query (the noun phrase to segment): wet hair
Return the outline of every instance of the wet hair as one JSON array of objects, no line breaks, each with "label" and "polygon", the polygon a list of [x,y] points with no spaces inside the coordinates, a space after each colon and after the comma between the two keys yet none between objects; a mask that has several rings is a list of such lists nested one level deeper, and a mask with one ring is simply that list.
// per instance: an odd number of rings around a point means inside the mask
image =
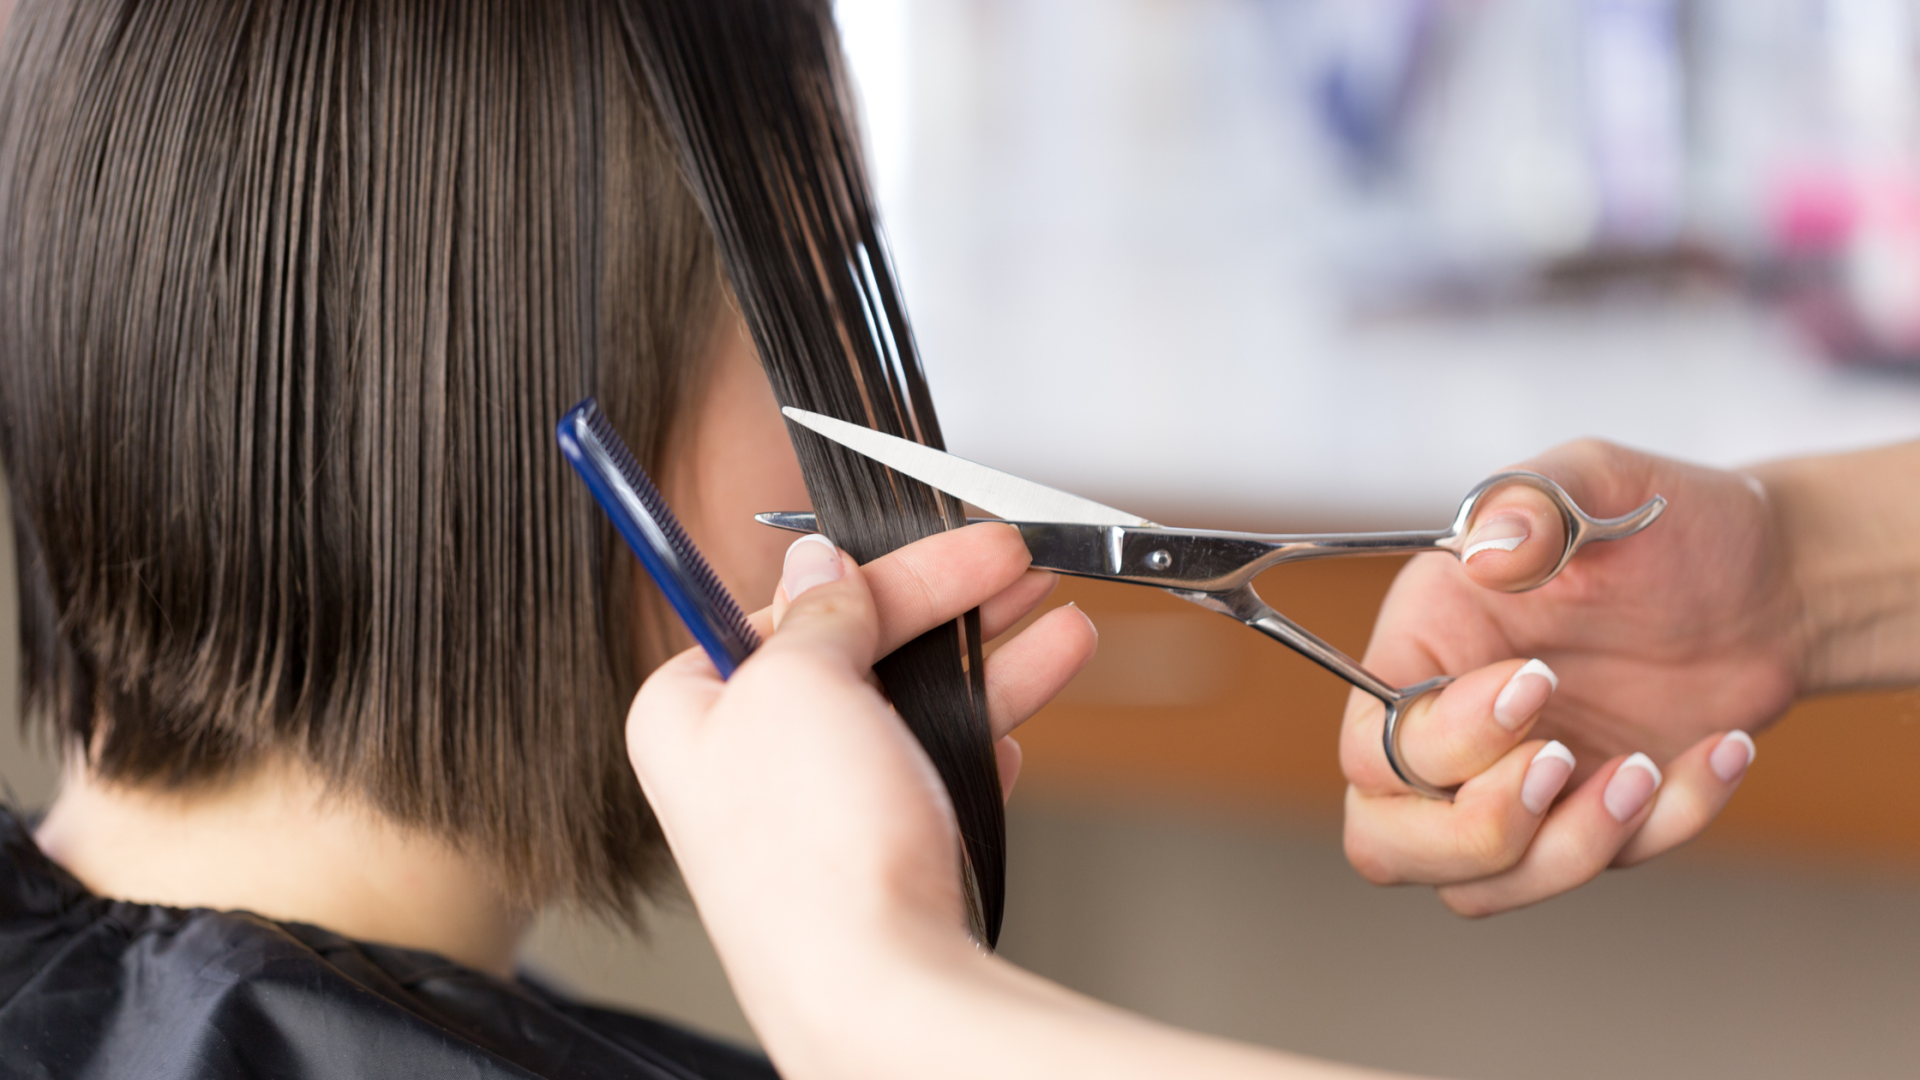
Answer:
[{"label": "wet hair", "polygon": [[[12,494],[21,586],[24,716],[112,782],[190,789],[288,753],[392,818],[488,856],[512,895],[532,903],[563,896],[617,912],[666,868],[664,845],[625,760],[621,718],[661,627],[633,605],[635,565],[565,470],[552,441],[552,423],[575,400],[594,394],[647,467],[656,470],[700,386],[698,367],[731,286],[781,399],[939,445],[939,431],[862,177],[827,3],[805,0],[25,0],[0,47],[0,443]],[[880,665],[883,682],[946,779],[961,821],[979,934],[991,941],[999,920],[1004,835],[981,689],[978,622],[972,616],[913,643]],[[795,442],[824,527],[861,560],[961,520],[958,504],[805,435]]]},{"label": "wet hair", "polygon": [[[630,6],[641,63],[717,238],[724,264],[779,401],[941,448],[942,435],[868,189],[828,0],[691,0]],[[988,946],[998,939],[1004,894],[1005,824],[987,711],[977,611],[949,626],[936,628],[881,661],[875,671],[941,776],[954,806],[962,843],[972,930]],[[861,562],[928,535],[967,523],[959,501],[790,423],[789,427],[823,531]]]},{"label": "wet hair", "polygon": [[104,780],[181,788],[221,779],[275,751],[294,754],[391,817],[491,855],[509,888],[529,901],[562,893],[615,910],[666,867],[665,850],[625,759],[621,719],[639,679],[631,563],[554,451],[553,422],[573,402],[595,393],[649,468],[658,462],[686,405],[725,290],[711,238],[632,66],[611,4],[542,0],[27,0],[15,14],[0,61],[0,424],[19,551],[25,717],[82,750]]}]

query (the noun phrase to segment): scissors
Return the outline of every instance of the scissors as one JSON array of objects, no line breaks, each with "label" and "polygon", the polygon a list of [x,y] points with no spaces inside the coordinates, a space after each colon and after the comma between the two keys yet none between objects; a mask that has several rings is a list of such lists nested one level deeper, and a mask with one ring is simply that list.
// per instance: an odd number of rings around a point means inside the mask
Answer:
[{"label": "scissors", "polygon": [[[1330,534],[1265,534],[1172,528],[900,438],[790,406],[782,411],[790,420],[857,453],[995,515],[1019,529],[1032,556],[1032,567],[1064,574],[1161,588],[1177,597],[1236,620],[1287,645],[1378,700],[1384,705],[1383,750],[1395,774],[1411,789],[1432,798],[1450,800],[1457,789],[1431,785],[1406,765],[1399,747],[1402,720],[1412,702],[1453,682],[1445,675],[1398,689],[1265,603],[1252,588],[1253,577],[1274,566],[1299,560],[1352,555],[1386,555],[1442,551],[1461,557],[1475,508],[1488,493],[1514,484],[1539,490],[1557,507],[1565,527],[1565,547],[1555,565],[1514,591],[1536,588],[1553,579],[1586,543],[1630,537],[1658,519],[1667,503],[1659,494],[1629,514],[1604,520],[1591,517],[1552,479],[1531,471],[1507,471],[1490,476],[1469,490],[1449,527],[1440,530]],[[760,523],[797,532],[818,531],[812,513],[764,513],[755,516]]]}]

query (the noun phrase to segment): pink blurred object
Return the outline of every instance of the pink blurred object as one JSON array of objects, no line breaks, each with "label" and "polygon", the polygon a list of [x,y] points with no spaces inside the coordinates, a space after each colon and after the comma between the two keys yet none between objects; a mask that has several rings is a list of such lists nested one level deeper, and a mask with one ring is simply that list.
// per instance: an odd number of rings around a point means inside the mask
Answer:
[{"label": "pink blurred object", "polygon": [[1843,171],[1832,167],[1806,166],[1788,171],[1777,184],[1769,208],[1769,232],[1778,249],[1793,255],[1837,251],[1844,245],[1858,218],[1858,206],[1852,181]]},{"label": "pink blurred object", "polygon": [[1791,170],[1778,186],[1769,213],[1770,230],[1778,250],[1789,260],[1813,272],[1797,275],[1787,309],[1829,356],[1840,362],[1920,368],[1920,173],[1902,169],[1862,175],[1834,167]]}]

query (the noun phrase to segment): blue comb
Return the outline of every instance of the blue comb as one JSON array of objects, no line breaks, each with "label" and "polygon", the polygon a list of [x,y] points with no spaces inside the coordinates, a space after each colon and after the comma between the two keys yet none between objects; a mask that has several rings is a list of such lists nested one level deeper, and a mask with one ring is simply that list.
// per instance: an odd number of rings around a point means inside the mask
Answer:
[{"label": "blue comb", "polygon": [[563,454],[582,476],[592,494],[716,667],[724,680],[761,644],[739,607],[686,534],[659,492],[591,397],[571,409],[558,424],[557,436]]}]

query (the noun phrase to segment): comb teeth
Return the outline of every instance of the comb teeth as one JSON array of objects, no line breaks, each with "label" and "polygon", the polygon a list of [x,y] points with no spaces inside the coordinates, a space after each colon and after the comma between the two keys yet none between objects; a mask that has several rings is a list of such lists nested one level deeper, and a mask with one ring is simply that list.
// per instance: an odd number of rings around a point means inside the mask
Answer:
[{"label": "comb teeth", "polygon": [[758,637],[749,624],[742,610],[703,557],[644,470],[596,403],[588,402],[584,414],[589,433],[634,491],[699,589],[725,624],[723,628],[734,636],[738,642],[750,648],[758,644]]}]

